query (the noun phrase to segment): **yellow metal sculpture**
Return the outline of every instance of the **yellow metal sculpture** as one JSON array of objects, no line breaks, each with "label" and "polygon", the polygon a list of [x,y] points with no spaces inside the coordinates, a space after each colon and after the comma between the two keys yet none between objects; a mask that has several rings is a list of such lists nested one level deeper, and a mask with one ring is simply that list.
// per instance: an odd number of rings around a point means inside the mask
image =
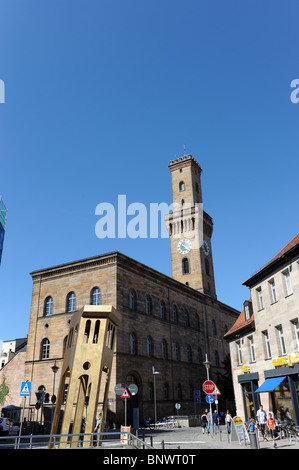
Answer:
[{"label": "yellow metal sculpture", "polygon": [[[80,433],[85,404],[88,400],[87,413],[85,421],[85,434],[92,433],[94,429],[98,407],[100,389],[104,389],[104,393],[101,412],[102,416],[99,432],[102,432],[104,420],[106,415],[108,395],[116,334],[116,329],[121,320],[120,314],[110,305],[86,305],[72,316],[64,359],[51,431],[51,436],[57,433],[58,426],[66,386],[68,381],[68,389],[60,434],[68,434],[73,421],[72,434]],[[72,436],[70,447],[78,447],[78,436]],[[83,447],[89,447],[91,436],[85,435],[83,442]],[[66,437],[60,437],[59,448],[67,447]],[[53,447],[53,438],[50,437],[49,448]],[[106,378],[105,383],[101,386],[104,378]]]}]

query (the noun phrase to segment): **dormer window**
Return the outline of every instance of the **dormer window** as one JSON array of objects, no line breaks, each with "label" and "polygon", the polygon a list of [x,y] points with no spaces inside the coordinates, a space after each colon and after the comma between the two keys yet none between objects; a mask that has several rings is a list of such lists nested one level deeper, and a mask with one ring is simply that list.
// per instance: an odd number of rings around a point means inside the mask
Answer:
[{"label": "dormer window", "polygon": [[252,312],[252,302],[247,300],[246,300],[243,305],[244,305],[245,317],[245,319],[246,321],[250,319]]}]

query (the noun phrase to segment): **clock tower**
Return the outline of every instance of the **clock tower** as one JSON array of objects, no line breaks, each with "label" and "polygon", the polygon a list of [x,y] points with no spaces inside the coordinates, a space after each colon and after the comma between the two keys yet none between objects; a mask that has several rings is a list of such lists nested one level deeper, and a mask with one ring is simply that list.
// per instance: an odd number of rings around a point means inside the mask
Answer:
[{"label": "clock tower", "polygon": [[172,276],[175,279],[205,294],[216,298],[215,282],[214,277],[211,242],[213,227],[212,219],[207,213],[203,211],[201,181],[201,168],[197,161],[190,155],[189,155],[170,161],[169,167],[172,179],[173,212],[166,214],[166,224],[170,238],[171,252]]}]

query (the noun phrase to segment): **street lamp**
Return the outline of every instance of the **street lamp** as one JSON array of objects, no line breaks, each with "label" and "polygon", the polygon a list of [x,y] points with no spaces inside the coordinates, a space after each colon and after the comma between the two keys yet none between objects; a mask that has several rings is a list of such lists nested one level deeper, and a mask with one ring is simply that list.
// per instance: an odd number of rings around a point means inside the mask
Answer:
[{"label": "street lamp", "polygon": [[[205,362],[203,362],[204,367],[205,365],[207,376],[207,380],[209,380],[209,376],[210,362],[208,360],[207,353],[205,356]],[[209,403],[210,407],[210,422],[211,436],[212,434],[212,428],[213,430],[212,423],[212,407],[211,403]]]},{"label": "street lamp", "polygon": [[54,364],[51,368],[53,372],[54,376],[53,381],[53,388],[52,401],[51,418],[51,429],[52,427],[53,413],[54,407],[54,403],[55,385],[55,381],[56,373],[58,372],[59,368],[56,364],[56,358]]},{"label": "street lamp", "polygon": [[155,420],[154,418],[155,425],[156,427],[157,418],[156,401],[156,389],[155,376],[161,373],[157,371],[156,370],[155,366],[152,366],[152,371],[154,378],[154,410]]}]

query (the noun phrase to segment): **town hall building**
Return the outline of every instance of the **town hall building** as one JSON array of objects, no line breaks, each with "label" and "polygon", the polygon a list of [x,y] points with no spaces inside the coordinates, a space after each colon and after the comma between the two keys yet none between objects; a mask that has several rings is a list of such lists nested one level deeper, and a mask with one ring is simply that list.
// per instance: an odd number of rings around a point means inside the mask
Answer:
[{"label": "town hall building", "polygon": [[[36,391],[42,390],[52,396],[54,375],[52,368],[55,362],[57,368],[55,394],[57,391],[72,315],[86,305],[112,305],[122,317],[116,333],[115,349],[108,400],[108,422],[117,425],[124,423],[124,399],[115,393],[115,384],[137,384],[138,393],[127,400],[129,424],[133,424],[133,416],[137,416],[140,424],[149,417],[154,417],[154,393],[156,397],[157,418],[176,414],[175,404],[180,404],[180,415],[200,414],[206,405],[202,385],[206,378],[206,370],[203,364],[206,354],[211,365],[210,378],[215,381],[221,391],[221,381],[225,371],[223,362],[229,353],[229,346],[223,338],[238,318],[239,312],[217,299],[214,275],[211,240],[213,229],[212,217],[202,210],[201,167],[190,154],[169,162],[172,181],[173,211],[166,215],[166,225],[169,233],[172,269],[172,278],[117,251],[38,270],[31,273],[33,285],[26,357],[24,368],[24,380],[32,381],[32,392],[28,403],[33,410],[36,404]],[[223,409],[234,404],[232,397],[222,396]],[[51,402],[44,405],[45,420],[50,419]],[[201,391],[201,403],[194,402],[195,391]],[[159,372],[155,377],[153,371]]]}]

